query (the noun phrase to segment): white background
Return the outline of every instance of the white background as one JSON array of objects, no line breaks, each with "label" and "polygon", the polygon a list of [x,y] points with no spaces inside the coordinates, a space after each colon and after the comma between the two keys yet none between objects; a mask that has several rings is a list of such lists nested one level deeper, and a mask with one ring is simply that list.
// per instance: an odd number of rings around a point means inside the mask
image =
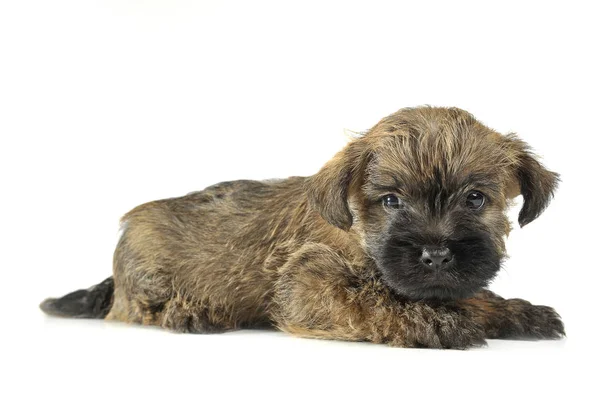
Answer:
[{"label": "white background", "polygon": [[[331,397],[570,397],[583,398],[598,395],[597,375],[598,335],[597,287],[599,274],[597,197],[598,167],[598,13],[589,2],[426,2],[309,2],[129,0],[99,1],[14,1],[0,3],[0,161],[2,181],[1,330],[2,397]],[[505,297],[523,297],[535,303],[553,305],[563,316],[569,338],[554,342],[490,341],[487,348],[465,351],[406,350],[370,344],[333,342],[299,339],[276,332],[238,332],[212,336],[175,335],[161,330],[95,321],[52,319],[37,309],[40,300],[89,286],[109,276],[120,216],[135,205],[155,199],[181,195],[219,181],[243,178],[258,179],[312,174],[347,141],[347,131],[362,131],[398,108],[423,104],[462,107],[500,132],[516,131],[542,155],[546,166],[561,173],[563,181],[553,203],[542,217],[522,230],[515,228],[508,241],[510,258],[492,288]],[[510,215],[516,226],[516,208]]]}]

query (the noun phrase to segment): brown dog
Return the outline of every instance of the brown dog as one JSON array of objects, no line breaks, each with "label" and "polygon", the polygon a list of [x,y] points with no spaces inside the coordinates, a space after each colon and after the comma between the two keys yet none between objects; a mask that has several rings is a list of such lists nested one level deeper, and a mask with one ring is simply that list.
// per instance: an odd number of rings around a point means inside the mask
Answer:
[{"label": "brown dog", "polygon": [[161,326],[174,331],[199,333],[224,331],[244,327],[271,325],[300,336],[386,343],[407,347],[464,348],[483,343],[485,338],[559,338],[565,334],[561,320],[552,308],[533,305],[521,299],[504,299],[484,289],[498,271],[505,253],[504,238],[511,228],[504,212],[511,199],[521,193],[525,201],[518,220],[522,227],[539,216],[549,202],[558,179],[535,159],[526,144],[513,135],[503,136],[479,123],[472,115],[459,109],[425,107],[401,110],[385,118],[364,135],[352,141],[313,177],[294,177],[278,181],[238,181],[221,183],[179,198],[156,201],[139,206],[122,217],[122,235],[115,252],[113,276],[96,286],[43,302],[40,307],[47,313],[71,317],[92,317]]}]

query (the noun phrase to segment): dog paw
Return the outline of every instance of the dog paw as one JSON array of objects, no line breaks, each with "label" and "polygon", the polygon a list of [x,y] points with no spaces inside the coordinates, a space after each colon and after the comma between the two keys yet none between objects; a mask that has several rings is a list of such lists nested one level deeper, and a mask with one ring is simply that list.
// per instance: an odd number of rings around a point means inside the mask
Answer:
[{"label": "dog paw", "polygon": [[213,332],[211,326],[202,318],[194,314],[186,314],[188,315],[177,314],[164,319],[162,323],[162,327],[177,333],[189,333],[196,334],[209,333]]},{"label": "dog paw", "polygon": [[224,332],[224,329],[209,322],[208,317],[205,311],[206,310],[190,308],[179,303],[175,303],[167,306],[163,315],[161,326],[174,332],[182,333],[203,334],[207,334]]},{"label": "dog paw", "polygon": [[525,300],[517,299],[511,299],[507,301],[508,303],[508,316],[498,332],[498,338],[545,339],[559,339],[565,336],[564,325],[558,313],[552,307],[533,305]]},{"label": "dog paw", "polygon": [[405,313],[406,320],[404,333],[390,343],[395,346],[423,348],[450,349],[466,349],[486,345],[484,329],[478,324],[464,315],[453,310],[445,308],[436,308],[420,305],[412,308]]}]

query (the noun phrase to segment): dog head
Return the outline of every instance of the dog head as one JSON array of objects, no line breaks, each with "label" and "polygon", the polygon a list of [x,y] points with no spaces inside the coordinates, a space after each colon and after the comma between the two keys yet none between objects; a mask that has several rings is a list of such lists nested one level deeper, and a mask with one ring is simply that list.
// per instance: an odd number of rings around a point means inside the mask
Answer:
[{"label": "dog head", "polygon": [[502,135],[482,125],[471,114],[456,108],[421,107],[401,110],[385,118],[361,137],[350,143],[308,181],[308,193],[311,203],[329,223],[343,230],[352,230],[360,237],[361,245],[377,266],[386,284],[399,294],[415,300],[427,298],[450,299],[468,297],[491,281],[499,269],[505,254],[504,238],[510,232],[510,224],[505,214],[511,199],[522,194],[523,205],[518,218],[520,226],[524,226],[538,217],[549,203],[558,182],[558,175],[545,169],[531,152],[529,146],[514,135]]}]

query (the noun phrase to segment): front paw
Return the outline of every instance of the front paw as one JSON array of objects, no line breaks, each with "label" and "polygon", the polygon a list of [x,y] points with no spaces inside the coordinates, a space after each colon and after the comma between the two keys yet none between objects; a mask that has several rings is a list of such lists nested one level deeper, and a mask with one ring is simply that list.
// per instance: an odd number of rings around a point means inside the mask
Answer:
[{"label": "front paw", "polygon": [[507,301],[507,309],[506,318],[497,328],[494,338],[550,339],[559,339],[565,336],[564,325],[559,315],[552,307],[533,305],[529,302],[521,299],[511,299]]},{"label": "front paw", "polygon": [[406,331],[400,338],[390,343],[395,346],[425,348],[450,349],[465,349],[486,345],[484,329],[468,317],[452,309],[431,307],[421,304],[415,304],[415,306],[409,307],[404,314]]}]

